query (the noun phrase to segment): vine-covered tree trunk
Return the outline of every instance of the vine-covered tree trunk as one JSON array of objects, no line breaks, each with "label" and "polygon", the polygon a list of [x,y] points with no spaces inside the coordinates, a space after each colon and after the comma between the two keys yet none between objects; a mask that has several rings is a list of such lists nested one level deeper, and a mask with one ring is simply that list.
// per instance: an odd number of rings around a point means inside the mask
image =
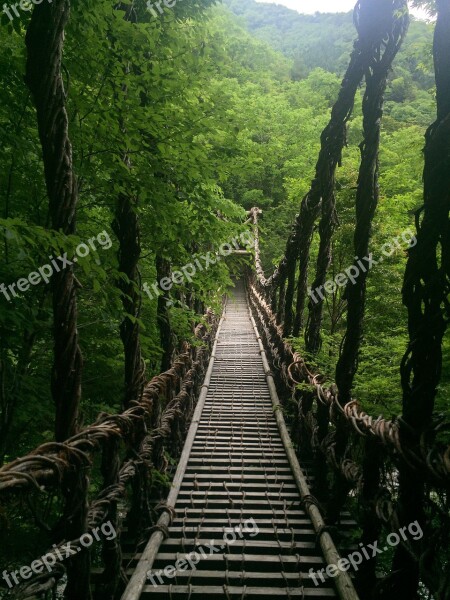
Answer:
[{"label": "vine-covered tree trunk", "polygon": [[[131,190],[118,195],[115,219],[113,226],[119,241],[118,259],[119,263],[119,272],[125,275],[125,279],[119,279],[118,286],[121,291],[122,303],[125,315],[120,327],[120,334],[124,349],[125,366],[124,373],[124,386],[123,407],[127,408],[134,402],[139,400],[143,391],[145,375],[145,364],[141,352],[139,316],[140,317],[142,300],[141,295],[141,280],[139,268],[139,261],[141,253],[140,236],[140,228],[138,212],[138,198]],[[136,13],[132,3],[128,7],[119,2],[115,8],[121,11],[125,11],[124,20],[132,23],[136,23]],[[122,160],[126,170],[131,171],[132,166],[128,150],[124,148]],[[126,135],[126,115],[121,114],[119,126],[122,133]],[[128,95],[127,85],[122,85],[121,89],[116,92],[116,98]],[[129,74],[130,70],[129,64],[123,64],[124,79]],[[116,53],[121,61],[123,61],[120,51]],[[113,46],[116,40],[112,40]]]},{"label": "vine-covered tree trunk", "polygon": [[[348,303],[346,332],[344,338],[342,351],[336,366],[336,381],[339,392],[338,400],[342,407],[350,401],[353,382],[357,370],[365,307],[367,271],[360,268],[358,261],[369,255],[369,247],[372,223],[379,197],[378,180],[379,165],[378,158],[384,98],[388,77],[393,61],[401,46],[409,23],[408,9],[406,0],[382,0],[376,4],[370,3],[361,5],[358,25],[360,34],[371,53],[365,67],[366,88],[363,100],[363,119],[364,139],[361,145],[361,160],[356,197],[356,224],[354,238],[355,263],[353,267],[359,274],[355,282],[348,282],[346,289],[346,296]],[[335,522],[349,492],[350,484],[342,475],[338,475],[335,480],[329,506],[329,517]],[[335,446],[335,455],[339,464],[344,460],[349,441],[348,437],[349,431],[347,422],[337,414],[340,424],[336,429]]]},{"label": "vine-covered tree trunk", "polygon": [[287,263],[287,284],[285,296],[285,306],[283,332],[285,337],[288,337],[291,333],[293,322],[293,303],[295,291],[296,270],[298,250],[298,238],[296,233],[294,230],[291,242],[288,246],[286,257]]},{"label": "vine-covered tree trunk", "polygon": [[[26,79],[36,106],[39,134],[43,152],[46,186],[49,198],[51,222],[53,229],[69,234],[75,233],[75,218],[78,195],[76,179],[73,171],[72,149],[68,133],[68,121],[65,103],[65,93],[61,71],[64,30],[69,17],[69,0],[55,0],[34,7],[32,18],[26,37],[27,51]],[[76,284],[72,266],[67,266],[52,277],[54,325],[54,361],[52,373],[52,394],[56,405],[55,436],[57,441],[63,441],[77,432],[77,420],[81,391],[82,355],[78,344]],[[86,530],[88,480],[85,474],[75,474],[64,483],[65,511],[64,527],[66,540],[74,539]],[[80,554],[67,561],[67,582],[65,597],[69,600],[89,599],[89,553],[84,549]]]},{"label": "vine-covered tree trunk", "polygon": [[144,363],[141,352],[140,337],[140,328],[138,320],[141,308],[141,279],[138,265],[141,252],[140,241],[140,230],[137,212],[137,203],[127,194],[120,193],[117,203],[116,216],[113,228],[119,240],[119,271],[126,276],[126,280],[122,279],[118,280],[118,286],[122,293],[122,302],[125,316],[120,326],[120,333],[124,349],[125,367],[125,373],[124,408],[129,407],[132,402],[139,400],[143,390],[145,370]]},{"label": "vine-covered tree trunk", "polygon": [[[424,205],[417,215],[417,244],[410,249],[403,287],[403,301],[408,310],[409,346],[401,366],[403,394],[403,413],[401,432],[404,446],[419,447],[422,434],[431,424],[438,384],[441,378],[442,360],[442,343],[450,314],[449,294],[450,290],[450,40],[450,0],[436,0],[438,12],[434,42],[434,57],[437,92],[437,118],[426,133],[424,180]],[[428,560],[419,563],[407,548],[398,546],[394,562],[394,574],[391,579],[392,589],[390,599],[416,598],[419,576],[434,590],[439,589],[440,572],[426,570],[433,562],[433,552],[428,551]],[[424,505],[425,483],[422,477],[405,463],[400,470],[399,515],[401,525],[405,526],[417,520],[424,529]],[[437,594],[435,598],[448,598],[448,588],[446,594],[442,589],[442,595]],[[420,553],[417,541],[416,546],[416,555]]]},{"label": "vine-covered tree trunk", "polygon": [[[319,226],[320,242],[319,253],[317,261],[317,265],[316,276],[312,286],[312,290],[322,288],[325,283],[327,274],[332,258],[331,247],[332,249],[332,236],[337,223],[337,218],[335,208],[335,197],[334,193],[335,175],[334,170],[327,177],[325,184],[327,189],[324,189],[322,196],[322,218]],[[309,313],[307,325],[305,333],[306,347],[307,352],[314,354],[320,350],[321,344],[321,339],[320,334],[323,317],[323,305],[324,301],[319,297],[316,302],[311,298],[309,302]]]},{"label": "vine-covered tree trunk", "polygon": [[[46,186],[49,200],[52,229],[69,234],[75,233],[75,218],[78,196],[76,179],[73,170],[72,149],[68,132],[68,121],[65,103],[65,93],[61,71],[64,31],[69,15],[69,0],[56,0],[35,6],[26,37],[27,52],[26,81],[33,97],[36,108],[39,133],[43,154]],[[52,276],[54,326],[54,360],[52,372],[52,393],[56,408],[55,435],[57,441],[62,441],[76,433],[78,412],[81,393],[82,356],[78,342],[77,317],[76,282],[71,264]]]},{"label": "vine-covered tree trunk", "polygon": [[[287,271],[287,260],[286,262],[286,268],[283,269],[278,286],[278,297],[276,300],[276,304],[277,310],[276,314],[277,322],[282,325],[284,319],[286,302],[285,301],[286,293]],[[276,298],[276,293],[274,294],[275,298]],[[289,251],[286,253],[289,254]]]},{"label": "vine-covered tree trunk", "polygon": [[302,201],[300,213],[298,219],[299,255],[299,271],[297,285],[297,290],[295,314],[293,326],[293,336],[298,337],[304,325],[304,310],[307,294],[309,265],[310,259],[310,249],[314,231],[314,227],[320,211],[320,195],[317,180],[314,180],[311,189]]},{"label": "vine-covered tree trunk", "polygon": [[[119,536],[112,539],[104,539],[102,547],[102,556],[105,567],[96,585],[95,600],[111,600],[115,598],[117,588],[120,582],[122,558],[122,551]],[[104,489],[119,485],[120,461],[120,444],[118,439],[110,439],[105,442],[103,450],[101,467]],[[108,513],[108,519],[112,524],[116,532],[119,532],[120,520],[118,505],[116,501],[111,503]]]},{"label": "vine-covered tree trunk", "polygon": [[363,101],[363,117],[364,139],[361,145],[361,162],[356,199],[356,224],[354,238],[355,261],[353,267],[359,274],[355,283],[349,282],[346,289],[348,303],[347,326],[342,352],[336,368],[336,380],[339,390],[340,404],[344,405],[350,400],[351,390],[357,367],[365,308],[366,285],[368,270],[364,270],[359,267],[358,260],[368,257],[372,223],[379,197],[378,178],[379,169],[378,158],[384,98],[388,75],[407,30],[408,18],[408,10],[406,0],[383,0],[375,5],[368,4],[364,11],[361,2],[360,21],[360,34],[373,53],[365,67],[366,73],[366,89]]},{"label": "vine-covered tree trunk", "polygon": [[442,367],[442,340],[446,329],[450,306],[448,299],[450,276],[450,224],[449,219],[450,199],[450,0],[437,0],[439,15],[435,30],[434,53],[437,89],[437,119],[426,134],[424,181],[424,205],[417,217],[417,244],[410,249],[403,287],[403,301],[408,310],[408,320],[410,343],[402,365],[402,379],[404,395],[403,418],[417,433],[429,426]]},{"label": "vine-covered tree trunk", "polygon": [[[378,440],[368,437],[364,440],[363,477],[363,484],[361,492],[360,506],[362,535],[360,542],[367,548],[368,544],[372,544],[379,539],[381,531],[381,524],[376,513],[376,504],[379,492],[382,486],[381,473],[383,456],[381,446]],[[377,557],[371,556],[368,560],[364,560],[360,566],[355,579],[358,592],[362,598],[370,598],[377,583]]]},{"label": "vine-covered tree trunk", "polygon": [[[307,295],[307,286],[311,244],[315,222],[322,207],[322,217],[319,228],[320,244],[316,275],[312,288],[313,290],[325,283],[326,275],[331,259],[331,243],[333,230],[336,224],[334,191],[336,169],[341,159],[343,149],[346,143],[346,129],[353,110],[356,93],[375,49],[371,40],[366,38],[360,28],[361,14],[367,13],[372,3],[367,0],[362,0],[355,10],[355,22],[358,32],[358,38],[355,42],[349,65],[341,85],[339,95],[333,107],[330,120],[321,137],[321,148],[316,166],[316,173],[309,192],[303,199],[300,214],[297,220],[298,225],[297,229],[300,242],[299,253],[299,273],[296,304],[296,312],[293,331],[294,336],[298,336],[303,325],[304,308]],[[318,304],[310,303],[310,313],[306,337],[309,351],[316,352],[319,346],[319,333],[322,320],[323,301],[319,300]]]}]

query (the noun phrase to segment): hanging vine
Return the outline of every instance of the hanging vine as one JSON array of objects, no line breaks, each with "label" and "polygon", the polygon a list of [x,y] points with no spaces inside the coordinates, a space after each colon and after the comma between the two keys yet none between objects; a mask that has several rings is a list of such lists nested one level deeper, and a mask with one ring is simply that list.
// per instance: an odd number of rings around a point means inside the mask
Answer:
[{"label": "hanging vine", "polygon": [[[68,0],[55,0],[52,4],[44,3],[35,7],[26,36],[27,53],[26,82],[31,92],[36,108],[39,134],[43,155],[46,187],[48,195],[52,229],[69,235],[75,233],[76,213],[78,198],[77,183],[73,168],[72,148],[68,131],[68,120],[66,108],[66,97],[61,70],[64,30],[68,20],[70,4]],[[78,341],[76,289],[77,285],[72,264],[52,276],[54,356],[52,372],[52,394],[55,405],[55,439],[61,441],[76,433],[81,390],[82,356]]]},{"label": "hanging vine", "polygon": [[[374,48],[374,53],[365,69],[366,89],[363,100],[363,117],[364,139],[361,145],[361,161],[356,198],[356,225],[354,237],[355,269],[359,259],[369,255],[369,250],[372,222],[378,202],[379,193],[378,184],[378,175],[379,169],[378,158],[384,97],[388,77],[393,61],[401,46],[408,27],[408,8],[405,0],[384,0],[368,10],[360,13],[360,31]],[[348,283],[345,294],[348,302],[347,319],[347,326],[342,349],[336,368],[336,382],[338,386],[342,406],[350,401],[352,384],[357,368],[365,307],[366,284],[368,272],[361,272],[355,283]],[[381,35],[374,32],[374,24],[378,24]]]},{"label": "hanging vine", "polygon": [[[436,4],[438,12],[434,42],[434,58],[436,82],[437,117],[426,133],[424,179],[424,204],[416,214],[417,242],[415,247],[410,249],[403,286],[403,301],[408,311],[409,344],[401,365],[403,394],[402,439],[412,447],[419,447],[423,442],[424,433],[433,425],[434,404],[442,368],[442,343],[450,316],[450,144],[450,3],[446,0],[437,0]],[[423,558],[421,564],[402,547],[397,549],[394,563],[395,571],[391,579],[392,598],[409,592],[410,597],[415,597],[422,566],[428,573],[428,577],[439,580],[441,574],[435,566],[437,547],[423,548]],[[426,528],[427,520],[425,510],[426,482],[423,477],[412,477],[410,465],[405,461],[400,471],[399,510],[402,525],[418,520],[430,538],[431,530]],[[442,581],[439,598],[448,598],[450,583]]]}]

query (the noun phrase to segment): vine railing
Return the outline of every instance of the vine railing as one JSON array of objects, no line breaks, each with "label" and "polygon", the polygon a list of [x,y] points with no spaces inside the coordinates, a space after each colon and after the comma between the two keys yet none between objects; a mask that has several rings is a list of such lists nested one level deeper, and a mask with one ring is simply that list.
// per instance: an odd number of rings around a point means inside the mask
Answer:
[{"label": "vine railing", "polygon": [[[153,378],[145,387],[141,398],[125,411],[117,415],[101,414],[96,422],[62,443],[46,443],[24,456],[0,468],[0,494],[4,510],[15,514],[18,521],[24,521],[24,508],[37,526],[54,545],[46,551],[57,556],[68,546],[81,548],[80,553],[54,565],[51,572],[45,571],[9,590],[8,597],[25,599],[53,595],[62,577],[66,575],[65,598],[75,600],[91,598],[91,552],[79,543],[83,535],[109,521],[118,537],[102,540],[101,573],[95,582],[95,598],[113,598],[123,579],[121,543],[124,529],[122,523],[126,519],[127,542],[135,546],[148,537],[160,511],[171,511],[161,503],[153,510],[152,505],[158,502],[162,492],[159,485],[162,475],[168,471],[169,459],[177,460],[181,452],[188,424],[193,412],[206,370],[218,322],[213,313],[207,312],[208,331],[203,324],[196,328],[196,344],[184,343],[169,370]],[[54,524],[50,525],[40,514],[48,511],[49,504],[52,508]],[[94,495],[89,488],[97,481],[98,492]]]},{"label": "vine railing", "polygon": [[[440,422],[423,432],[419,447],[412,446],[403,440],[401,433],[402,419],[390,420],[379,416],[375,418],[363,411],[354,398],[342,407],[336,384],[326,385],[322,375],[313,372],[304,359],[284,337],[283,332],[269,304],[258,290],[257,284],[250,279],[247,283],[250,307],[276,375],[279,389],[285,391],[285,397],[294,399],[295,413],[292,422],[292,436],[302,455],[311,454],[317,462],[315,494],[326,509],[327,521],[331,524],[338,524],[343,502],[338,503],[333,495],[328,475],[344,480],[348,486],[350,503],[358,498],[360,513],[369,510],[372,517],[389,532],[399,531],[401,524],[398,513],[398,474],[406,464],[413,474],[426,482],[427,492],[424,502],[427,514],[423,527],[425,543],[421,545],[405,543],[409,554],[422,566],[421,579],[438,599],[448,599],[450,581],[442,563],[443,556],[437,551],[432,560],[433,550],[448,548],[450,517],[446,513],[448,505],[447,495],[450,481],[450,448],[435,440],[443,428]],[[377,561],[366,561],[357,573],[358,590],[362,598],[391,598],[376,575]],[[344,453],[340,455],[336,452],[338,434],[342,430],[347,440]],[[372,586],[378,585],[378,597],[367,590],[367,580],[372,577]],[[362,543],[366,546],[379,540],[381,532],[380,526],[375,536]],[[323,435],[324,414],[328,432]],[[366,488],[374,480],[376,484]]]}]

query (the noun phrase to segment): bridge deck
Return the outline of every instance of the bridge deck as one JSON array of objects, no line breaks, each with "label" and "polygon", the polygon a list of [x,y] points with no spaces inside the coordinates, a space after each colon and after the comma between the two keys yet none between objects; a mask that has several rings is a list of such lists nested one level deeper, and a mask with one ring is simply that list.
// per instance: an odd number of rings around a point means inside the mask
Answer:
[{"label": "bridge deck", "polygon": [[214,364],[208,391],[175,504],[177,515],[170,528],[170,537],[162,542],[144,586],[140,586],[138,595],[132,581],[123,596],[123,600],[137,597],[158,599],[233,598],[333,598],[336,593],[330,581],[316,586],[309,574],[310,569],[319,570],[327,566],[316,542],[315,529],[301,502],[301,497],[277,425],[257,339],[251,320],[243,286],[240,282],[227,307],[217,340]]}]

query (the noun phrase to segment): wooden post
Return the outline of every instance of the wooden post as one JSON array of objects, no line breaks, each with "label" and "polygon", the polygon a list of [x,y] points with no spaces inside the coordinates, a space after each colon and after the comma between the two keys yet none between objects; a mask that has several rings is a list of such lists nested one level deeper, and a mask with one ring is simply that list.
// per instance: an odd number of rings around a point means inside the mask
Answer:
[{"label": "wooden post", "polygon": [[[86,467],[76,462],[71,472],[67,474],[63,483],[63,492],[65,500],[64,513],[62,519],[65,532],[65,540],[76,540],[85,533],[87,529],[88,499],[89,479],[86,472]],[[65,600],[91,600],[90,579],[90,549],[80,547],[81,551],[68,559],[66,564],[67,574],[67,583],[64,594]]]},{"label": "wooden post", "polygon": [[[111,540],[103,539],[102,552],[102,558],[104,566],[104,570],[95,592],[94,600],[112,600],[115,596],[116,591],[120,580],[120,575],[122,559],[122,554],[120,542],[120,538],[117,502],[112,502],[108,512],[108,518],[117,533],[117,537]],[[119,449],[120,445],[119,441],[114,437],[105,441],[103,449],[101,470],[103,478],[103,487],[105,489],[113,485],[117,485],[120,467]]]}]

